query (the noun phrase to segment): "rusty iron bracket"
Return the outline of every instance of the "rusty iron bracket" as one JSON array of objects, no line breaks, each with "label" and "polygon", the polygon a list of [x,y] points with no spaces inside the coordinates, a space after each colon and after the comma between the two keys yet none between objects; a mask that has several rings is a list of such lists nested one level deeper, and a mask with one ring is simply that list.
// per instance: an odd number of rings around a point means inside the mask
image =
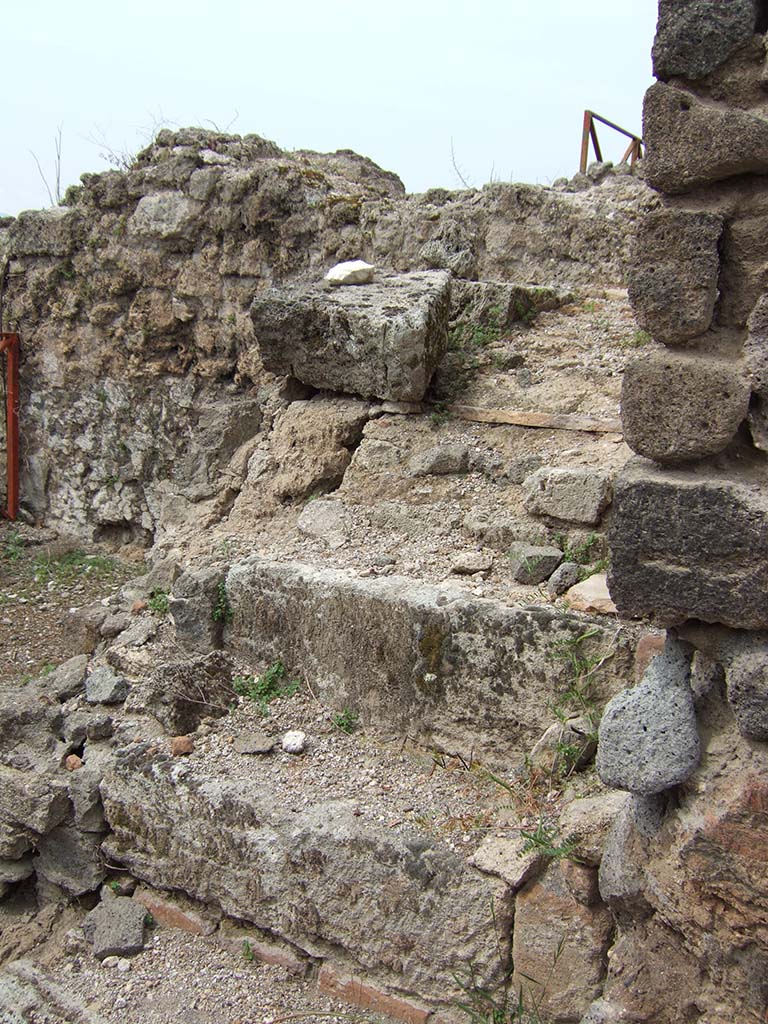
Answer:
[{"label": "rusty iron bracket", "polygon": [[5,354],[7,363],[6,386],[6,469],[7,486],[6,507],[3,511],[4,517],[12,521],[16,519],[19,507],[19,365],[20,343],[19,334],[0,331],[0,354]]},{"label": "rusty iron bracket", "polygon": [[580,167],[580,173],[586,173],[588,162],[590,139],[594,148],[595,156],[598,161],[603,161],[601,148],[598,140],[595,122],[601,123],[625,136],[631,140],[620,162],[624,164],[629,158],[631,167],[635,166],[637,160],[643,157],[643,143],[642,138],[624,129],[590,110],[585,110],[583,124]]}]

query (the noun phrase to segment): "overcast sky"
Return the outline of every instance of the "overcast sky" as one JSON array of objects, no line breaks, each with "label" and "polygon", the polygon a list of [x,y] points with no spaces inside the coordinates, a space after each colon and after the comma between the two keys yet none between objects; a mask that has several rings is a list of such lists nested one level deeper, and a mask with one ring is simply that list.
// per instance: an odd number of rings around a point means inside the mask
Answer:
[{"label": "overcast sky", "polygon": [[[451,155],[467,183],[479,187],[491,179],[548,183],[577,169],[583,109],[588,107],[639,134],[642,97],[651,80],[650,51],[656,19],[656,0],[461,0],[385,0],[375,3],[347,0],[216,0],[133,0],[123,5],[96,0],[7,0],[3,10],[0,184],[0,214],[50,205],[32,155],[36,155],[53,190],[55,177],[55,137],[62,127],[62,190],[85,172],[106,169],[100,138],[117,153],[138,151],[156,127],[197,124],[268,137],[286,149],[353,149],[398,173],[411,193],[435,186],[461,188]],[[622,138],[606,130],[600,134],[608,158],[619,159],[624,148]]]}]

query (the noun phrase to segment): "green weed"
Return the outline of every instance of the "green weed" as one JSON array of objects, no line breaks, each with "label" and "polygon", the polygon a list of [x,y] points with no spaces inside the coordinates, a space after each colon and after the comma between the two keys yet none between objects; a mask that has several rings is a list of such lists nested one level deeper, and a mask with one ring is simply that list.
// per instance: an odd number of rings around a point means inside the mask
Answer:
[{"label": "green weed", "polygon": [[255,960],[255,955],[249,939],[244,939],[242,945],[242,954],[243,958],[246,962],[253,963]]},{"label": "green weed", "polygon": [[212,613],[213,620],[226,625],[233,619],[233,611],[231,607],[226,589],[226,584],[222,579],[217,586],[217,598]]},{"label": "green weed", "polygon": [[344,708],[332,717],[332,725],[340,731],[350,735],[355,729],[359,721],[359,715],[355,712],[348,708]]},{"label": "green weed", "polygon": [[162,616],[166,615],[169,610],[169,596],[167,592],[161,588],[156,588],[152,590],[148,600],[148,607],[152,612]]},{"label": "green weed", "polygon": [[632,335],[622,339],[619,343],[620,347],[630,349],[635,349],[648,346],[653,340],[649,332],[642,330],[636,330]]},{"label": "green weed", "polygon": [[84,574],[96,579],[105,579],[111,577],[119,568],[118,563],[113,559],[105,556],[89,555],[80,550],[73,550],[61,555],[53,555],[46,553],[37,554],[33,562],[35,581],[39,583],[55,582],[59,584],[69,584]]},{"label": "green weed", "polygon": [[521,829],[520,834],[525,841],[521,853],[536,852],[547,858],[553,860],[571,857],[577,845],[577,837],[571,836],[561,841],[558,831],[554,826],[546,824],[544,817],[540,816],[534,830],[528,831]]},{"label": "green weed", "polygon": [[238,676],[233,679],[233,688],[236,694],[248,698],[258,705],[262,715],[269,715],[269,705],[274,699],[293,696],[299,690],[300,680],[287,680],[287,672],[282,661],[278,660],[266,669],[261,676]]},{"label": "green weed", "polygon": [[4,542],[2,552],[4,558],[10,561],[17,561],[22,555],[24,548],[24,543],[19,532],[14,530],[9,533]]}]

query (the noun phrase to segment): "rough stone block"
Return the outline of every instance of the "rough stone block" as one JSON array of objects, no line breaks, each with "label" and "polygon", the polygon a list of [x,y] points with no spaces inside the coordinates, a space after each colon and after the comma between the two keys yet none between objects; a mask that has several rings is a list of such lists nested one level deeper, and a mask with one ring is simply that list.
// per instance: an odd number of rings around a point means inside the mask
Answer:
[{"label": "rough stone block", "polygon": [[646,93],[644,105],[644,137],[647,148],[645,164],[646,181],[655,189],[672,194],[681,193],[737,175],[768,173],[768,120],[751,113],[733,108],[723,109],[705,104],[686,91],[657,82]]},{"label": "rough stone block", "polygon": [[516,900],[513,945],[514,972],[511,991],[523,991],[525,1006],[536,1005],[544,1019],[576,1021],[599,994],[605,971],[605,960],[613,929],[612,915],[604,905],[586,906],[573,897],[565,878],[562,865],[555,861],[541,879],[532,883],[519,893]]},{"label": "rough stone block", "polygon": [[87,915],[83,927],[87,939],[92,943],[94,956],[101,961],[108,956],[130,956],[141,951],[144,947],[144,929],[147,910],[143,904],[129,897],[117,896],[100,903]]},{"label": "rough stone block", "polygon": [[675,465],[717,454],[727,447],[749,411],[750,385],[743,366],[722,359],[685,353],[654,352],[632,361],[625,369],[622,390],[621,414],[626,443],[637,453],[665,465]]},{"label": "rough stone block", "polygon": [[373,284],[327,291],[320,285],[296,286],[257,296],[251,308],[251,317],[264,365],[271,372],[289,374],[314,387],[397,401],[420,401],[447,346],[447,327],[450,303],[450,274],[440,271],[388,276]]},{"label": "rough stone block", "polygon": [[204,716],[221,717],[227,713],[234,694],[231,683],[233,668],[231,660],[220,651],[213,651],[208,655],[181,662],[166,663],[157,667],[152,676],[133,687],[126,703],[126,710],[153,715],[170,735],[182,735],[194,732]]},{"label": "rough stone block", "polygon": [[179,641],[189,648],[208,651],[222,647],[223,622],[213,616],[219,597],[224,574],[221,568],[212,566],[185,572],[175,581],[169,601],[169,612]]},{"label": "rough stone block", "polygon": [[534,514],[551,516],[562,520],[597,525],[610,502],[612,494],[612,474],[582,468],[542,467],[524,481],[525,498],[524,502],[526,510]]},{"label": "rough stone block", "polygon": [[103,785],[107,816],[115,830],[105,844],[108,855],[156,888],[182,889],[194,898],[217,905],[225,914],[281,937],[315,957],[332,955],[355,975],[372,975],[386,984],[422,994],[425,999],[448,1000],[459,995],[452,975],[471,960],[484,975],[492,975],[498,963],[498,940],[493,911],[500,928],[507,927],[511,906],[501,883],[474,870],[441,839],[399,832],[355,815],[356,800],[334,798],[330,792],[293,807],[258,773],[243,779],[225,777],[216,765],[187,762],[188,772],[178,776],[173,762],[139,751],[118,764]]},{"label": "rough stone block", "polygon": [[100,852],[102,834],[80,831],[68,823],[55,828],[40,840],[38,846],[39,855],[35,865],[38,876],[50,883],[59,886],[76,897],[97,890],[106,874]]},{"label": "rough stone block", "polygon": [[768,648],[745,651],[731,660],[726,670],[727,696],[736,718],[740,732],[753,740],[768,741]]},{"label": "rough stone block", "polygon": [[634,616],[651,616],[661,625],[679,623],[690,617],[743,629],[768,628],[768,491],[765,465],[744,451],[739,459],[718,469],[706,465],[690,469],[662,469],[640,458],[628,462],[617,479],[612,520],[609,534],[612,556],[609,580],[611,594],[620,612]]},{"label": "rough stone block", "polygon": [[107,665],[103,665],[94,669],[86,679],[86,700],[92,704],[116,704],[124,701],[128,693],[128,684],[125,678],[117,675],[112,668]]},{"label": "rough stone block", "polygon": [[608,704],[601,719],[596,764],[598,773],[605,785],[643,795],[659,793],[685,781],[699,765],[700,746],[690,679],[691,646],[668,637],[664,652],[652,661],[639,685],[616,696]]},{"label": "rough stone block", "polygon": [[[314,691],[328,706],[357,708],[363,722],[400,735],[404,732],[451,752],[470,748],[490,766],[508,765],[509,759],[527,753],[552,720],[546,710],[570,675],[563,659],[555,657],[563,642],[583,634],[583,618],[551,607],[515,608],[500,602],[469,597],[462,588],[421,583],[401,577],[359,578],[348,572],[252,558],[232,567],[226,582],[234,614],[228,638],[236,654],[262,665],[281,657],[292,675],[309,679]],[[627,634],[621,633],[616,654],[595,681],[605,698],[625,685],[631,673]],[[590,639],[585,654],[601,651],[615,632],[614,625]]]},{"label": "rough stone block", "polygon": [[535,585],[547,579],[563,560],[563,552],[558,548],[550,546],[537,546],[522,542],[515,542],[510,546],[508,554],[514,579],[519,582],[531,585]]},{"label": "rough stone block", "polygon": [[654,75],[661,80],[677,77],[693,80],[701,79],[709,74],[725,61],[739,46],[750,40],[756,29],[756,7],[754,0],[660,0],[657,30],[652,52]]},{"label": "rough stone block", "polygon": [[32,773],[0,765],[0,822],[30,830],[40,835],[48,832],[63,820],[70,808],[66,781],[45,773]]},{"label": "rough stone block", "polygon": [[14,257],[41,256],[67,256],[75,250],[78,239],[78,228],[81,222],[79,216],[67,207],[56,206],[48,209],[21,212],[11,227],[11,252]]},{"label": "rough stone block", "polygon": [[761,213],[756,215],[737,215],[729,220],[721,241],[721,267],[717,313],[718,325],[742,329],[747,324],[756,305],[768,288],[768,267],[766,263],[766,253],[765,240],[768,235],[768,216]]},{"label": "rough stone block", "polygon": [[638,323],[658,341],[671,345],[677,345],[706,332],[711,324],[718,292],[719,254],[718,244],[723,228],[723,218],[718,214],[670,209],[661,209],[650,213],[639,223],[628,269],[628,285],[629,295]]}]

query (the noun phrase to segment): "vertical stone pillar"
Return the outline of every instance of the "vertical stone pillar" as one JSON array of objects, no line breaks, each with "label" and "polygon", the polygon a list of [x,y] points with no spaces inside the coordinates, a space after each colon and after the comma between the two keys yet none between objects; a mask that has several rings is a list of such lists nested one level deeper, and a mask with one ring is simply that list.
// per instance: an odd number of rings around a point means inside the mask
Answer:
[{"label": "vertical stone pillar", "polygon": [[764,1020],[768,1001],[768,944],[763,925],[768,892],[765,846],[768,841],[768,494],[768,62],[765,57],[768,4],[763,0],[661,0],[653,55],[656,80],[643,104],[646,180],[658,192],[658,204],[639,227],[629,270],[629,292],[637,319],[657,344],[628,366],[623,382],[622,417],[627,442],[636,454],[617,479],[611,532],[610,592],[621,613],[649,617],[669,630],[665,652],[652,661],[640,685],[609,703],[601,724],[597,766],[605,782],[632,794],[606,848],[600,871],[601,896],[611,905],[618,927],[603,998],[593,1005],[582,1024],[623,1020],[715,1024],[727,1020]]}]

